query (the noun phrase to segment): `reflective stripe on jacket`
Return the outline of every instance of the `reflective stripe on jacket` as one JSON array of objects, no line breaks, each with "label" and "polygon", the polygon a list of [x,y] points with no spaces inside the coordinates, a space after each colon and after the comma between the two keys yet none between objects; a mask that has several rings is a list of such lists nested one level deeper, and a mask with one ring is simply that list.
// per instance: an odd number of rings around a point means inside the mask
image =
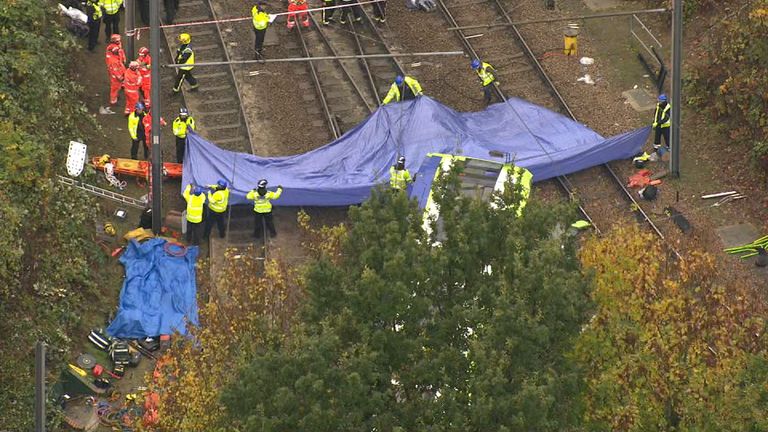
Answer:
[{"label": "reflective stripe on jacket", "polygon": [[187,221],[194,223],[198,223],[202,222],[204,205],[206,200],[205,194],[197,195],[191,195],[191,185],[188,185],[184,191],[183,196],[187,204],[186,212],[187,211],[186,217]]},{"label": "reflective stripe on jacket", "polygon": [[186,138],[188,126],[193,132],[195,129],[195,123],[194,119],[189,115],[186,120],[182,120],[179,116],[173,122],[173,132],[176,137],[182,138]]},{"label": "reflective stripe on jacket", "polygon": [[[393,83],[390,88],[388,93],[382,102],[382,104],[386,104],[392,101],[398,102],[402,100],[400,88],[396,83]],[[420,96],[423,92],[419,82],[411,77],[405,76],[403,85],[407,85],[411,91],[415,96]]]},{"label": "reflective stripe on jacket", "polygon": [[138,140],[138,128],[139,124],[143,122],[144,114],[139,115],[133,110],[128,117],[128,128],[130,136],[134,140]]},{"label": "reflective stripe on jacket", "polygon": [[276,192],[267,191],[265,195],[261,195],[255,190],[250,191],[247,195],[246,198],[254,201],[254,211],[257,213],[269,213],[272,211],[272,207],[271,200],[277,199],[281,196],[282,192],[282,188],[278,188]]},{"label": "reflective stripe on jacket", "polygon": [[102,17],[102,9],[98,2],[95,2],[89,1],[86,6],[91,8],[91,13],[89,17],[93,22],[100,20]]},{"label": "reflective stripe on jacket", "polygon": [[495,79],[493,72],[496,69],[491,65],[489,63],[483,62],[480,68],[476,71],[478,75],[482,81],[482,86],[486,86],[492,83]]},{"label": "reflective stripe on jacket", "polygon": [[100,0],[99,3],[103,7],[104,11],[107,15],[113,15],[119,12],[119,10],[123,3],[123,0]]},{"label": "reflective stripe on jacket", "polygon": [[669,128],[671,125],[671,120],[669,112],[671,108],[671,104],[667,103],[665,107],[662,110],[659,103],[656,105],[656,109],[654,117],[653,128],[660,126],[662,128]]},{"label": "reflective stripe on jacket", "polygon": [[401,190],[406,189],[408,183],[412,182],[411,175],[407,169],[397,170],[394,166],[390,166],[390,185],[392,188]]},{"label": "reflective stripe on jacket", "polygon": [[259,11],[257,6],[253,6],[252,11],[252,17],[253,25],[256,30],[263,30],[267,28],[269,24],[269,14],[263,11]]},{"label": "reflective stripe on jacket", "polygon": [[177,50],[176,59],[176,64],[183,64],[188,65],[179,69],[183,70],[192,70],[194,66],[195,60],[193,51],[188,44],[180,46]]},{"label": "reflective stripe on jacket", "polygon": [[208,195],[208,206],[210,210],[217,213],[221,213],[227,210],[229,194],[229,189],[225,188],[214,191],[209,190]]}]

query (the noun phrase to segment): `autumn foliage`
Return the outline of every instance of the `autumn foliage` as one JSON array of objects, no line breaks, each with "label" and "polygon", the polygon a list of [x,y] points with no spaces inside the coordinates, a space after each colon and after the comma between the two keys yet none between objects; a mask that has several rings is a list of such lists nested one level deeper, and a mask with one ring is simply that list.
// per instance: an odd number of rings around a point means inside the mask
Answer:
[{"label": "autumn foliage", "polygon": [[678,263],[668,261],[662,249],[649,234],[641,234],[635,229],[621,229],[604,239],[592,239],[582,251],[583,265],[594,272],[595,284],[592,296],[596,305],[594,316],[585,327],[575,349],[575,358],[585,366],[587,389],[585,396],[585,418],[590,430],[622,431],[767,430],[766,415],[757,415],[757,410],[766,410],[766,385],[752,377],[766,375],[766,347],[764,309],[761,301],[754,300],[757,293],[735,280],[727,288],[714,283],[716,268],[712,256],[695,254]]}]

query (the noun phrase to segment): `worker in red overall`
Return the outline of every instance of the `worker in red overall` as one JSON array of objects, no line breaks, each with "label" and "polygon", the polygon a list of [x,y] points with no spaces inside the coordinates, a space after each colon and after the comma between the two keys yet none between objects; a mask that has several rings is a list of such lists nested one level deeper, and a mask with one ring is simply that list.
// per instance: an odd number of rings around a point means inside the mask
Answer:
[{"label": "worker in red overall", "polygon": [[297,11],[299,14],[299,18],[301,21],[301,25],[306,28],[310,26],[309,18],[307,12],[308,7],[307,0],[289,0],[288,9],[287,27],[290,31],[295,25],[296,13]]},{"label": "worker in red overall", "polygon": [[124,77],[126,70],[125,65],[121,62],[119,54],[120,48],[113,45],[110,54],[106,57],[108,74],[110,79],[110,99],[109,101],[110,105],[115,105],[118,100],[118,94],[123,85]]},{"label": "worker in red overall", "polygon": [[138,56],[137,60],[139,63],[139,68],[142,78],[141,89],[145,105],[149,106],[151,102],[151,58],[148,47],[141,47],[138,52]]},{"label": "worker in red overall", "polygon": [[125,77],[123,82],[123,86],[126,99],[125,112],[124,110],[125,115],[128,115],[139,100],[139,91],[142,81],[142,77],[139,68],[139,63],[135,61],[131,61],[129,67],[125,72]]},{"label": "worker in red overall", "polygon": [[121,38],[119,34],[111,34],[110,41],[106,48],[106,59],[107,65],[109,62],[109,58],[114,55],[113,50],[116,46],[120,52],[117,55],[121,63],[125,66],[126,64],[126,56],[121,44]]},{"label": "worker in red overall", "polygon": [[[149,102],[145,102],[145,114],[142,120],[142,124],[144,128],[145,132],[145,136],[149,147],[151,150],[152,124],[152,120],[151,107]],[[160,121],[160,126],[166,126],[167,122],[161,116]]]}]

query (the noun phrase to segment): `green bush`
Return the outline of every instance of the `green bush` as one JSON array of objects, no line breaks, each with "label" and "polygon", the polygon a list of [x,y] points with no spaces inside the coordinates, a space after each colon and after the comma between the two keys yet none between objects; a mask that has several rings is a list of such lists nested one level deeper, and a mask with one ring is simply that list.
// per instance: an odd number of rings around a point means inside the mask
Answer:
[{"label": "green bush", "polygon": [[71,331],[79,322],[83,303],[95,290],[92,272],[95,249],[91,234],[95,213],[94,204],[89,197],[56,182],[56,174],[62,172],[69,141],[83,135],[78,128],[91,123],[80,97],[81,89],[69,76],[69,68],[76,42],[57,21],[55,2],[48,3],[30,0],[7,0],[0,3],[0,98],[0,220],[4,223],[0,241],[0,353],[0,430],[30,430],[32,422],[33,344],[40,339],[49,345],[49,365],[57,367],[69,348]]}]

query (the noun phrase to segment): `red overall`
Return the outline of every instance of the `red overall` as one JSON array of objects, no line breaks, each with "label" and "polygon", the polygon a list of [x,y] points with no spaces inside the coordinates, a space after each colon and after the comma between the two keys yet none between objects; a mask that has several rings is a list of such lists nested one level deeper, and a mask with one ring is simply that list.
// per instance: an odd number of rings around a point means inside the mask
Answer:
[{"label": "red overall", "polygon": [[[152,129],[152,117],[151,112],[147,112],[142,120],[142,122],[145,132],[146,141],[151,151]],[[167,122],[161,116],[160,121],[160,126],[166,126]]]},{"label": "red overall", "polygon": [[110,105],[115,105],[118,100],[118,94],[123,84],[126,69],[124,65],[120,60],[118,56],[109,56],[107,59],[107,65],[110,82],[110,97],[109,101]]},{"label": "red overall", "polygon": [[299,12],[299,18],[303,27],[309,27],[310,24],[308,14],[306,11],[308,7],[306,0],[289,0],[288,11],[289,12],[287,20],[287,28],[292,29],[295,25],[296,13],[294,12]]},{"label": "red overall", "polygon": [[141,55],[136,59],[140,64],[139,70],[141,74],[142,78],[141,89],[143,96],[144,103],[151,106],[151,56],[147,54],[143,56]]},{"label": "red overall", "polygon": [[109,58],[114,56],[111,52],[112,48],[116,46],[119,48],[119,58],[121,62],[122,62],[124,66],[126,63],[126,56],[124,51],[120,43],[111,43],[107,45],[106,50],[106,59],[108,64],[109,62]]},{"label": "red overall", "polygon": [[135,108],[135,104],[139,101],[139,90],[141,85],[142,79],[139,69],[135,70],[128,68],[125,72],[125,78],[123,82],[124,92],[126,97],[125,114],[128,115]]}]

